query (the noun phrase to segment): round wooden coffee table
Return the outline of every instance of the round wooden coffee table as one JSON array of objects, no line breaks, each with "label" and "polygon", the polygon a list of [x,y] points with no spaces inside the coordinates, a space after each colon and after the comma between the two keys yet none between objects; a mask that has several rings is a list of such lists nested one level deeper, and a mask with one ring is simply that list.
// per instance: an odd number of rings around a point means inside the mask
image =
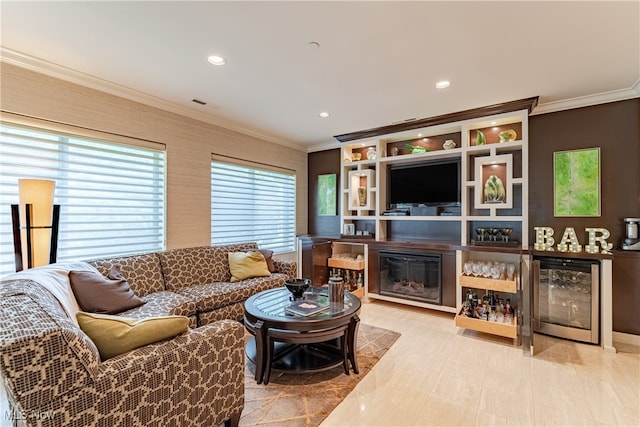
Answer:
[{"label": "round wooden coffee table", "polygon": [[[284,310],[291,302],[291,293],[283,287],[261,292],[249,298],[245,303],[244,323],[247,329],[253,336],[246,345],[246,355],[256,366],[255,378],[258,383],[268,384],[271,371],[284,371],[296,373],[304,373],[329,369],[342,364],[347,375],[349,374],[349,363],[355,373],[358,373],[355,348],[361,304],[360,299],[346,291],[343,303],[330,303],[330,307],[326,310],[310,316],[303,316],[290,314]],[[305,294],[305,299],[313,300],[326,297],[326,288],[311,288],[312,292]]]}]

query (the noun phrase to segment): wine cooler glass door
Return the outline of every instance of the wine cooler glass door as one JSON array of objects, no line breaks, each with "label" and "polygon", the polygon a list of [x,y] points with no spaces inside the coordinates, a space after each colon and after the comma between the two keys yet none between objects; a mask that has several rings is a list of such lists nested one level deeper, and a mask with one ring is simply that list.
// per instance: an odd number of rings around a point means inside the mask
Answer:
[{"label": "wine cooler glass door", "polygon": [[599,297],[598,265],[594,263],[569,260],[555,260],[535,260],[536,277],[534,278],[535,294],[534,298],[535,326],[536,331],[565,338],[594,343],[598,343],[599,317],[598,309]]}]

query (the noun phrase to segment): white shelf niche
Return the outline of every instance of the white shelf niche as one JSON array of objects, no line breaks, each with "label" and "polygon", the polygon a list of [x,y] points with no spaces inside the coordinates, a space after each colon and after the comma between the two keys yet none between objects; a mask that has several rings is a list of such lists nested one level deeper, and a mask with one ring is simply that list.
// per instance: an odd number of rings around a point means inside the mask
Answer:
[{"label": "white shelf niche", "polygon": [[353,211],[368,210],[375,210],[375,188],[374,184],[375,180],[375,171],[372,169],[363,169],[361,170],[352,170],[348,172],[348,209]]}]

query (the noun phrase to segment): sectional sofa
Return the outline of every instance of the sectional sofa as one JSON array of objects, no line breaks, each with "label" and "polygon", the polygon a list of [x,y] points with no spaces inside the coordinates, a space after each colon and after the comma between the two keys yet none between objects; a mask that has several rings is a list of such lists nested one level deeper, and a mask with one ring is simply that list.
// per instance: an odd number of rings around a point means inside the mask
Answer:
[{"label": "sectional sofa", "polygon": [[[257,250],[256,243],[179,249],[141,255],[95,260],[79,263],[59,263],[14,274],[0,281],[0,371],[11,407],[11,415],[19,425],[40,426],[200,426],[237,425],[244,405],[244,328],[238,320],[242,318],[244,300],[258,291],[283,285],[287,278],[296,276],[296,263],[273,259],[274,272],[267,276],[232,282],[227,255],[232,252]],[[69,284],[69,272],[80,269],[95,269],[105,275],[114,267],[118,268],[136,295],[144,301],[143,305],[117,314],[129,318],[141,318],[172,315],[188,316],[191,328],[173,338],[158,342],[103,360],[95,344],[79,326],[74,313],[78,308]]]},{"label": "sectional sofa", "polygon": [[255,242],[241,244],[177,249],[133,256],[102,259],[88,261],[101,273],[106,276],[113,267],[118,267],[136,295],[146,300],[145,304],[120,314],[127,317],[138,318],[167,315],[183,315],[190,318],[192,327],[206,325],[217,320],[228,319],[243,320],[243,304],[246,299],[257,292],[276,287],[283,286],[286,279],[297,277],[297,267],[295,262],[276,259],[272,259],[274,270],[270,276],[253,278],[232,283],[228,257],[229,252],[254,251],[259,248]]}]

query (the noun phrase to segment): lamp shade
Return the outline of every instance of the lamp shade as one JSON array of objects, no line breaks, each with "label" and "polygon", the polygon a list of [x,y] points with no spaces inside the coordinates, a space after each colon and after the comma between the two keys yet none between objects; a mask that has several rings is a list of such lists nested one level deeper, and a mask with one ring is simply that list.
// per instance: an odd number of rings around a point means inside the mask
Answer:
[{"label": "lamp shade", "polygon": [[[33,229],[29,230],[24,229],[21,231],[23,243],[27,241],[27,233],[30,232],[32,265],[34,267],[49,264],[50,255],[51,233],[55,181],[48,180],[26,179],[19,179],[19,202],[20,220],[21,224],[25,224],[29,223]],[[29,222],[27,222],[26,209],[27,204],[31,205],[31,217]],[[28,246],[23,244],[23,259],[28,259]]]}]

